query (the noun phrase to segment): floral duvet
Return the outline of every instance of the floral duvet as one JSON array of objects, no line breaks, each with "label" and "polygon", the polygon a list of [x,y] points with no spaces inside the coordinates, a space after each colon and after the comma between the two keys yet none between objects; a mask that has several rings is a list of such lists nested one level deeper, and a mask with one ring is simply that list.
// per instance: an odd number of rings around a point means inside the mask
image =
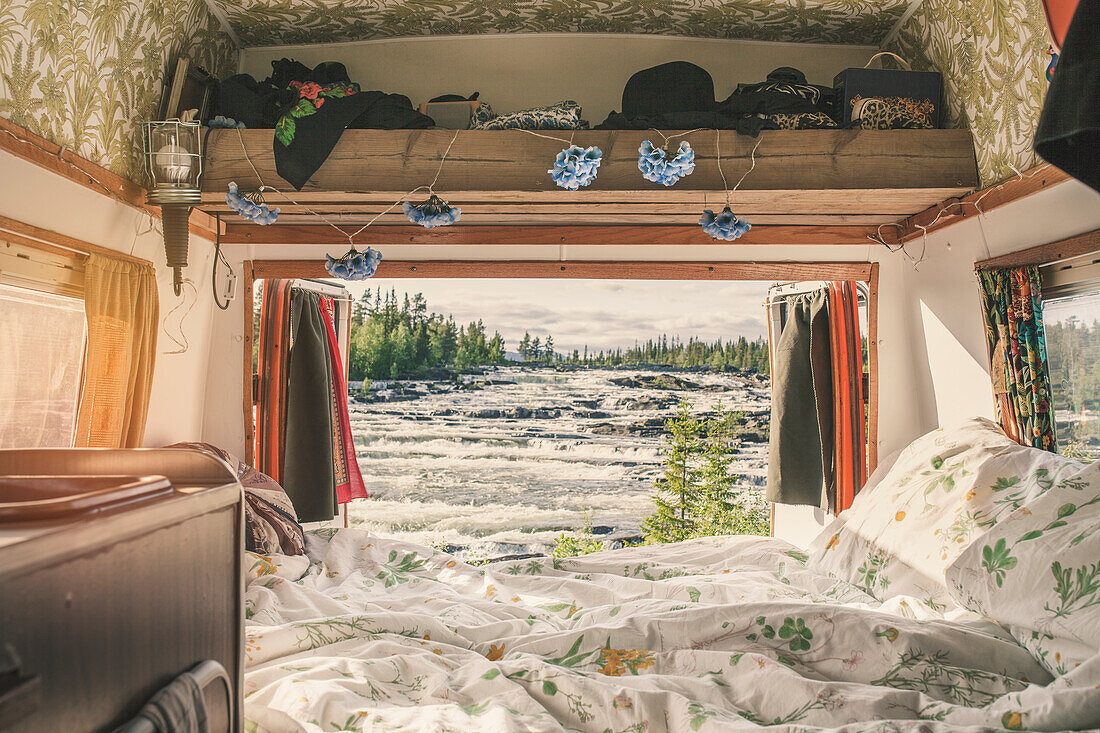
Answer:
[{"label": "floral duvet", "polygon": [[247,555],[245,731],[593,731],[597,733],[660,733],[666,731],[818,730],[1079,729],[1100,727],[1100,661],[1096,656],[1057,680],[998,625],[960,611],[944,612],[937,604],[899,595],[881,603],[848,582],[808,570],[805,553],[780,540],[757,537],[721,537],[605,552],[567,560],[544,558],[472,566],[433,549],[378,538],[357,530],[325,530],[307,534],[307,556]]}]

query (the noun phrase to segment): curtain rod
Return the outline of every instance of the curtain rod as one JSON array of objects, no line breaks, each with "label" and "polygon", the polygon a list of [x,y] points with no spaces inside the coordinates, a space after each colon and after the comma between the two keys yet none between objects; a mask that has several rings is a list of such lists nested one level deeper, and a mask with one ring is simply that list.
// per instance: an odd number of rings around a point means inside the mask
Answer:
[{"label": "curtain rod", "polygon": [[46,229],[38,227],[0,215],[0,230],[4,235],[16,238],[19,243],[45,250],[56,249],[76,254],[87,255],[95,254],[146,265],[153,266],[151,261],[123,252],[93,244]]}]

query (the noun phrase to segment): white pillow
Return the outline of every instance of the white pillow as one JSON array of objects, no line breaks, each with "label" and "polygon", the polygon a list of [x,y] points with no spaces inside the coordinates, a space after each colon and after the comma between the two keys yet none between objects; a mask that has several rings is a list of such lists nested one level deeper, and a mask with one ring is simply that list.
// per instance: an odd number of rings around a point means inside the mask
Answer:
[{"label": "white pillow", "polygon": [[1094,464],[1061,477],[1048,491],[1019,507],[964,550],[945,572],[953,597],[964,607],[1006,625],[1015,638],[1056,676],[1066,673],[1100,651],[1100,464]]},{"label": "white pillow", "polygon": [[1049,488],[1057,477],[1078,471],[1079,464],[1048,452],[1021,446],[1008,438],[994,422],[984,418],[971,418],[952,428],[932,431],[905,447],[883,476],[877,471],[865,490],[810,545],[809,568],[849,581],[881,600],[897,595],[915,596],[938,610],[954,606],[943,571],[975,540],[996,524],[998,520]]}]

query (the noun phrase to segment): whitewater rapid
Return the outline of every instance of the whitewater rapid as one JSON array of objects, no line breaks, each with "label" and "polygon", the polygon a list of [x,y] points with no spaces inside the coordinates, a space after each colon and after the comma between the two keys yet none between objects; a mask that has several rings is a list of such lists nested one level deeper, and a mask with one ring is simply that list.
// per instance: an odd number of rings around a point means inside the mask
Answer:
[{"label": "whitewater rapid", "polygon": [[[560,533],[592,527],[601,539],[618,539],[638,534],[642,520],[651,513],[655,479],[661,474],[659,423],[674,413],[679,399],[689,400],[694,411],[705,411],[717,404],[765,419],[770,400],[766,381],[727,374],[681,373],[674,375],[698,384],[700,389],[673,390],[611,382],[662,374],[652,370],[596,369],[557,371],[543,367],[503,366],[462,378],[476,387],[462,390],[448,383],[403,381],[371,385],[383,398],[396,392],[421,396],[400,401],[350,402],[350,415],[359,464],[371,498],[350,504],[350,523],[387,536],[445,548],[468,559],[550,551]],[[744,489],[760,490],[766,471],[766,442],[741,442],[732,467]],[[619,434],[642,424],[641,434]]]}]

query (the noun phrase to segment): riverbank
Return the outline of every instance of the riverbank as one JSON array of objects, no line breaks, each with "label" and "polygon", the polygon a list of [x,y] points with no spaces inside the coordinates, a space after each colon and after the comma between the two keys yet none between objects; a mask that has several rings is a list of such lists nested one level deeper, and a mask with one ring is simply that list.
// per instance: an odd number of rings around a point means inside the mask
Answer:
[{"label": "riverbank", "polygon": [[606,368],[536,365],[512,365],[475,370],[452,379],[376,382],[349,403],[360,464],[372,498],[351,505],[351,521],[379,533],[443,547],[467,558],[550,553],[560,533],[574,533],[589,525],[598,538],[617,543],[639,535],[641,522],[652,510],[650,497],[661,467],[660,447],[666,421],[683,399],[691,403],[694,412],[706,413],[718,405],[740,412],[741,436],[733,464],[741,490],[759,492],[765,479],[769,387],[766,377],[750,373],[652,367]]}]

